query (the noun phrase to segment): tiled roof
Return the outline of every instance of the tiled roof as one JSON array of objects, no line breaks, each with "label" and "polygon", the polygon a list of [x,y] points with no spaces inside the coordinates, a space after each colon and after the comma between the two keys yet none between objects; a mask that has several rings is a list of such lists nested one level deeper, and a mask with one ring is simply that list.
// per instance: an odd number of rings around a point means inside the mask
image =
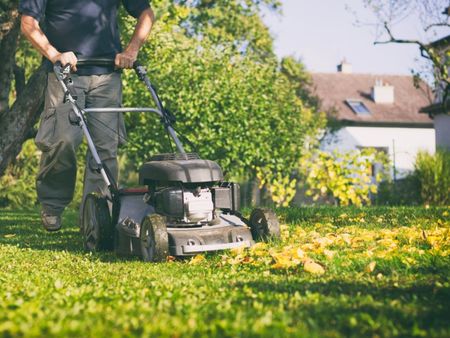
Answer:
[{"label": "tiled roof", "polygon": [[[397,124],[432,124],[432,120],[425,114],[418,113],[422,107],[429,105],[432,101],[432,96],[431,89],[422,81],[419,88],[414,87],[412,76],[335,73],[312,73],[313,85],[313,92],[320,98],[322,109],[328,112],[334,111],[334,117],[338,120],[352,123]],[[385,104],[375,103],[371,97],[371,90],[377,79],[394,86],[394,104]],[[345,101],[349,99],[360,100],[370,110],[371,114],[365,115],[357,115],[349,106]]]}]

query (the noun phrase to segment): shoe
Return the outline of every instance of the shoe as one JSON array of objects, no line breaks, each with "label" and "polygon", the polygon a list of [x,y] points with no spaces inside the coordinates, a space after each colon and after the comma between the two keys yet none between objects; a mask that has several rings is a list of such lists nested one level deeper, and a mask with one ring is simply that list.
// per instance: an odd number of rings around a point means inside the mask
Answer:
[{"label": "shoe", "polygon": [[61,216],[59,215],[52,215],[48,214],[43,211],[41,211],[41,218],[43,226],[47,231],[52,232],[57,231],[61,229]]}]

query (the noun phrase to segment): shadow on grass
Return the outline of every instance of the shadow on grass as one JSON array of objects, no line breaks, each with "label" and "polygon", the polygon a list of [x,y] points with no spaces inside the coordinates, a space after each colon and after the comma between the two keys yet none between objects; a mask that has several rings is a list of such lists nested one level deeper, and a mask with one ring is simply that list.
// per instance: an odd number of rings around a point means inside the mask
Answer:
[{"label": "shadow on grass", "polygon": [[[448,315],[450,311],[450,287],[435,288],[434,283],[419,282],[412,285],[395,287],[390,283],[386,285],[382,285],[353,281],[332,280],[328,281],[310,281],[288,280],[284,282],[256,281],[245,283],[236,283],[237,287],[249,287],[256,292],[279,294],[298,294],[306,300],[297,310],[310,317],[316,318],[310,326],[317,328],[333,326],[346,335],[364,334],[368,332],[372,334],[408,336],[416,330],[422,328],[431,329],[435,332],[446,332],[449,326],[448,321]],[[355,318],[353,322],[348,322],[351,317]],[[300,312],[299,317],[304,316]]]},{"label": "shadow on grass", "polygon": [[[0,210],[0,245],[9,245],[36,250],[59,251],[66,251],[81,255],[85,253],[83,246],[82,236],[80,233],[78,225],[78,213],[72,210],[68,210],[63,214],[62,229],[57,232],[47,232],[42,226],[40,218],[39,211],[35,210],[25,211],[19,211]],[[132,258],[116,256],[113,252],[92,253],[92,260],[99,260],[105,262],[118,262],[126,260],[135,260]]]},{"label": "shadow on grass", "polygon": [[0,244],[5,244],[17,246],[21,248],[29,248],[39,250],[62,250],[74,252],[79,252],[83,250],[81,238],[77,224],[77,216],[75,212],[71,211],[66,212],[63,216],[63,228],[57,232],[47,232],[42,226],[40,218],[39,211],[35,210],[25,211],[16,211],[0,210]]}]

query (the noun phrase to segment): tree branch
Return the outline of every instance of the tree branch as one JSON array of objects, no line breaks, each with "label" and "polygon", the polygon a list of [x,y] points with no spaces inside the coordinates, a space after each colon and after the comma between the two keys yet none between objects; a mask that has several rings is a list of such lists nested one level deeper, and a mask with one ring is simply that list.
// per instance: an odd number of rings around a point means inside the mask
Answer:
[{"label": "tree branch", "polygon": [[422,48],[426,48],[426,46],[420,41],[416,40],[402,39],[398,39],[394,37],[389,27],[387,22],[384,22],[384,27],[389,36],[390,39],[385,41],[376,41],[375,40],[374,45],[380,44],[395,43],[412,44],[416,44],[420,46]]},{"label": "tree branch", "polygon": [[425,33],[426,32],[430,29],[434,27],[450,27],[450,24],[448,23],[433,23],[435,24],[431,24],[424,28]]},{"label": "tree branch", "polygon": [[450,90],[450,81],[446,75],[447,73],[447,65],[443,62],[430,45],[426,45],[420,41],[416,40],[400,39],[395,38],[392,33],[386,20],[384,23],[384,27],[386,31],[389,36],[389,40],[383,41],[375,41],[374,43],[375,45],[380,44],[394,43],[407,44],[415,44],[419,46],[421,52],[421,56],[428,59],[432,62],[433,66],[436,71],[435,74],[435,78],[436,82],[440,82],[446,84],[444,92],[443,97],[447,98],[449,94]]}]

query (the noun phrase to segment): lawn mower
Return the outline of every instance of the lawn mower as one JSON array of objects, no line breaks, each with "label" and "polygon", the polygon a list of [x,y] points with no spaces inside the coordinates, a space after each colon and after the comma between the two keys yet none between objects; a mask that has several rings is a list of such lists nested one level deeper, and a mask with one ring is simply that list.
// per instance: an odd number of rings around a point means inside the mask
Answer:
[{"label": "lawn mower", "polygon": [[[83,238],[85,249],[91,251],[112,250],[121,255],[139,256],[145,261],[165,261],[168,256],[192,256],[200,253],[252,246],[255,242],[280,236],[280,228],[276,215],[269,209],[256,208],[252,211],[249,220],[240,214],[240,189],[238,184],[225,181],[220,166],[214,161],[202,159],[195,153],[187,153],[184,148],[173,127],[175,120],[174,116],[164,108],[158,94],[148,78],[146,68],[137,62],[133,67],[140,81],[144,83],[156,105],[156,108],[83,108],[78,105],[72,83],[70,67],[59,64],[54,64],[54,72],[64,92],[64,101],[70,103],[73,112],[70,123],[82,128],[89,149],[95,162],[95,169],[102,177],[108,188],[108,194],[91,193],[85,198],[80,219],[80,228]],[[87,118],[93,114],[101,113],[150,112],[158,115],[166,131],[175,144],[177,152],[154,155],[139,168],[139,184],[143,187],[120,189],[105,164],[101,161],[87,126]],[[114,66],[114,60],[106,59],[79,59],[77,65]]]}]

